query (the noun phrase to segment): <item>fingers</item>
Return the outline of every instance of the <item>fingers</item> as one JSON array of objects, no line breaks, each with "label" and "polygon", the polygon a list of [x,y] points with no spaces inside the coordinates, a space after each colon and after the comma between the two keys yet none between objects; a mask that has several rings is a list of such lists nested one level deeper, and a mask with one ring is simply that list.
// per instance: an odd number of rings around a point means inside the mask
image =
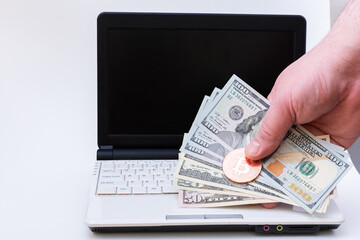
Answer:
[{"label": "fingers", "polygon": [[288,130],[289,130],[293,123],[290,111],[286,109],[286,104],[274,104],[270,106],[270,107],[264,118],[260,128],[257,134],[250,144],[246,147],[245,152],[246,156],[253,160],[258,160],[264,158],[274,152],[279,145]]},{"label": "fingers", "polygon": [[279,204],[277,202],[275,203],[262,203],[261,205],[265,208],[270,209],[275,207]]}]

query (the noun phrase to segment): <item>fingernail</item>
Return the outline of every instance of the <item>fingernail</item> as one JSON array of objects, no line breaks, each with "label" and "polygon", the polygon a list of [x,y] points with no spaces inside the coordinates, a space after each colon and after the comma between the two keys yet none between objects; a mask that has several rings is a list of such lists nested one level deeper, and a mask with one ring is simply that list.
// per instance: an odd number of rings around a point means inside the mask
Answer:
[{"label": "fingernail", "polygon": [[260,146],[259,142],[258,142],[255,140],[254,140],[247,146],[246,151],[246,153],[250,155],[255,155],[259,152],[260,148]]}]

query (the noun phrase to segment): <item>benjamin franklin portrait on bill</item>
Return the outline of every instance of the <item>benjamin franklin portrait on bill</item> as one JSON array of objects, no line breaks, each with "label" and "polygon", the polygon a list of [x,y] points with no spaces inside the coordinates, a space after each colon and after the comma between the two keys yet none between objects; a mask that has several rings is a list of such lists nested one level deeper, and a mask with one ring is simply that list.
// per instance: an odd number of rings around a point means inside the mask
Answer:
[{"label": "benjamin franklin portrait on bill", "polygon": [[[264,117],[267,110],[263,110],[258,112],[254,115],[250,116],[242,121],[242,122],[238,124],[234,131],[220,131],[217,135],[222,141],[232,149],[245,148],[251,141],[256,135],[261,125],[262,120]],[[216,143],[211,145],[207,148],[211,151],[216,153],[221,156],[225,157],[229,151],[220,144]]]}]

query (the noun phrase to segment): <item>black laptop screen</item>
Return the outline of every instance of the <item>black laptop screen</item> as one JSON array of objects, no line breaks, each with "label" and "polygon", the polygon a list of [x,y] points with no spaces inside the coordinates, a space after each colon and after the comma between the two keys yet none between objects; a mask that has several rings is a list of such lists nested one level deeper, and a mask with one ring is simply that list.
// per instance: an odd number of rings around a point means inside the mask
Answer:
[{"label": "black laptop screen", "polygon": [[110,29],[108,35],[109,54],[110,102],[110,132],[116,134],[182,134],[188,131],[193,121],[204,95],[210,94],[214,87],[222,88],[232,74],[236,74],[263,95],[268,95],[278,74],[293,61],[293,32],[251,31],[168,30],[148,30]]},{"label": "black laptop screen", "polygon": [[111,27],[106,30],[106,65],[104,70],[106,74],[106,94],[102,95],[106,100],[105,115],[101,122],[106,125],[106,136],[152,136],[156,135],[175,136],[180,136],[189,130],[204,96],[209,95],[215,87],[222,88],[233,74],[237,75],[265,97],[269,94],[274,83],[280,72],[296,59],[296,55],[294,40],[294,30],[250,29],[207,29],[133,28]]}]

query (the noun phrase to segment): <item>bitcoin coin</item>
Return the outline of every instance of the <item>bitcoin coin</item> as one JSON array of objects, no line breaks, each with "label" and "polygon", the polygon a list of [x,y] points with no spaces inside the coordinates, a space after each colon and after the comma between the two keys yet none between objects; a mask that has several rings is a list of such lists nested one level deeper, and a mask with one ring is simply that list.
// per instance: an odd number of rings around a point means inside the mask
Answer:
[{"label": "bitcoin coin", "polygon": [[240,148],[232,151],[226,155],[223,161],[223,170],[226,177],[232,181],[238,183],[245,183],[249,182],[253,180],[260,174],[262,166],[261,161],[252,161],[246,158],[244,148]]}]

